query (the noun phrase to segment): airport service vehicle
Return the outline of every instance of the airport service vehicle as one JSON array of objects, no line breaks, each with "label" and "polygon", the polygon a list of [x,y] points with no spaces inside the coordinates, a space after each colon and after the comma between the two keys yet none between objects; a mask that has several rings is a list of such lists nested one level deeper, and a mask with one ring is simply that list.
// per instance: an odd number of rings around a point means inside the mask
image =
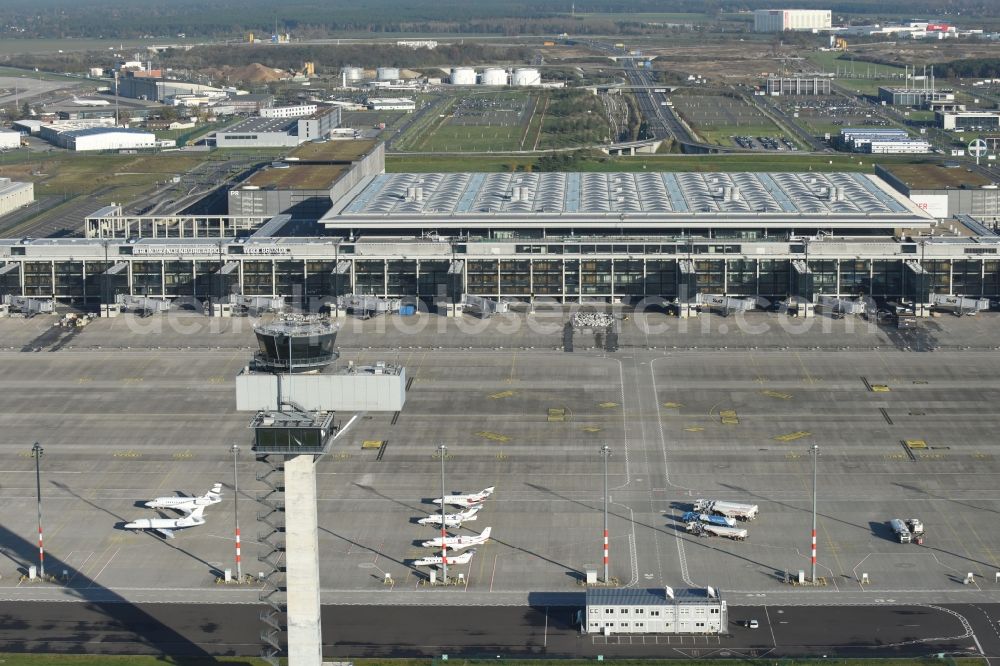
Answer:
[{"label": "airport service vehicle", "polygon": [[125,529],[138,530],[153,530],[168,539],[174,538],[174,531],[180,529],[202,525],[206,522],[203,514],[205,506],[198,506],[185,516],[178,518],[166,518],[142,519],[124,524]]},{"label": "airport service vehicle", "polygon": [[[444,560],[441,556],[431,556],[417,559],[413,561],[413,566],[437,566],[442,565]],[[469,563],[476,551],[474,549],[453,557],[450,556],[447,558],[448,564],[460,565]]]},{"label": "airport service vehicle", "polygon": [[466,506],[471,506],[483,503],[488,498],[494,493],[495,487],[489,487],[476,493],[466,494],[456,494],[447,496],[444,498],[435,498],[432,503],[440,505],[444,501],[447,505]]},{"label": "airport service vehicle", "polygon": [[443,546],[450,550],[460,550],[471,546],[475,546],[483,544],[490,538],[492,527],[486,527],[480,535],[469,536],[465,535],[446,537],[437,537],[422,543],[422,547],[435,548],[440,548]]},{"label": "airport service vehicle", "polygon": [[756,519],[759,510],[757,505],[753,504],[735,502],[704,499],[697,499],[694,504],[694,512],[701,512],[718,514],[727,517],[745,521]]},{"label": "airport service vehicle", "polygon": [[911,534],[913,543],[919,545],[923,545],[924,541],[924,527],[921,521],[915,518],[905,519],[905,523]]},{"label": "airport service vehicle", "polygon": [[912,540],[912,534],[909,528],[903,520],[893,518],[895,519],[890,520],[890,526],[900,543],[910,543]]},{"label": "airport service vehicle", "polygon": [[736,523],[735,519],[719,515],[715,515],[703,513],[687,512],[682,517],[683,522],[702,522],[724,527],[735,527]]},{"label": "airport service vehicle", "polygon": [[[445,527],[461,527],[463,522],[476,520],[476,514],[481,510],[481,506],[474,506],[467,510],[452,514],[445,514],[444,519]],[[439,514],[434,514],[419,520],[417,524],[440,526],[442,522],[442,516]]]},{"label": "airport service vehicle", "polygon": [[109,100],[88,99],[81,99],[74,96],[72,99],[72,103],[79,106],[96,107],[102,107],[109,106],[110,104]]},{"label": "airport service vehicle", "polygon": [[221,502],[221,495],[222,483],[216,483],[211,489],[201,496],[174,496],[158,497],[150,501],[145,503],[145,507],[156,509],[170,509],[188,513],[192,512],[196,507],[207,507]]},{"label": "airport service vehicle", "polygon": [[752,619],[747,622],[747,627],[751,629],[755,629],[759,628],[759,623],[757,619]]},{"label": "airport service vehicle", "polygon": [[748,537],[748,532],[745,528],[729,527],[710,524],[695,521],[688,523],[686,527],[687,531],[699,536],[718,536],[740,541],[744,540]]}]

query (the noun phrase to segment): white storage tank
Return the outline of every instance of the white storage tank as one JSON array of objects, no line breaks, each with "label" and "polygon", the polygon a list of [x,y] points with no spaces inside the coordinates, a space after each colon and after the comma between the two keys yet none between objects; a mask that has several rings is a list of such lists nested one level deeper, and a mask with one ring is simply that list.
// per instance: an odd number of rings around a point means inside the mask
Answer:
[{"label": "white storage tank", "polygon": [[503,86],[508,84],[508,75],[506,70],[502,68],[486,68],[483,73],[481,80],[483,85],[496,86]]},{"label": "white storage tank", "polygon": [[534,68],[519,68],[514,71],[512,79],[512,85],[517,86],[536,86],[541,84],[541,79],[540,72]]},{"label": "white storage tank", "polygon": [[475,69],[468,67],[459,67],[451,69],[450,82],[454,85],[476,85],[476,73]]},{"label": "white storage tank", "polygon": [[393,67],[378,67],[376,73],[376,77],[378,81],[395,81],[400,79],[400,72],[399,68]]},{"label": "white storage tank", "polygon": [[345,76],[347,81],[358,81],[364,79],[364,71],[361,67],[346,66],[341,69],[341,73]]}]

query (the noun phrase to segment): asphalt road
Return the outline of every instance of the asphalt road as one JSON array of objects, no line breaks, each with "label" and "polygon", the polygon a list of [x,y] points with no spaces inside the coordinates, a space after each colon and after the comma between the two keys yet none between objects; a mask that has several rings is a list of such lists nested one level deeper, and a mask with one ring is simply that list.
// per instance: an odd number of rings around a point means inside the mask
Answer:
[{"label": "asphalt road", "polygon": [[[965,605],[946,608],[919,606],[808,607],[739,607],[731,609],[729,636],[670,637],[580,636],[573,622],[575,607],[416,607],[327,606],[323,607],[325,657],[426,657],[447,654],[452,657],[592,657],[599,654],[611,657],[786,657],[812,655],[869,657],[918,656],[946,652],[1000,657],[1000,638],[995,617],[1000,617],[1000,605]],[[93,653],[250,656],[258,653],[259,606],[249,605],[126,604],[19,602],[0,604],[0,641],[9,652]],[[757,618],[761,626],[753,631],[740,625],[742,619]]]}]

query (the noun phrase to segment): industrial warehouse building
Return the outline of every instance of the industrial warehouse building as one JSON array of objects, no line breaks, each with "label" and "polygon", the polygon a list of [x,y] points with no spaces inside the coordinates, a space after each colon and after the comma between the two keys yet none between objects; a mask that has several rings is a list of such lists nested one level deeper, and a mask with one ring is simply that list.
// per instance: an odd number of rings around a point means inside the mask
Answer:
[{"label": "industrial warehouse building", "polygon": [[827,77],[815,77],[797,76],[795,77],[768,77],[766,85],[766,90],[769,95],[831,95],[831,79]]},{"label": "industrial warehouse building", "polygon": [[317,112],[318,108],[316,104],[309,104],[307,105],[302,105],[282,107],[278,107],[260,108],[259,113],[260,117],[265,118],[296,118],[312,116]]},{"label": "industrial warehouse building", "polygon": [[890,128],[846,128],[841,130],[839,140],[841,146],[851,151],[872,154],[925,154],[931,152],[931,145],[927,140],[912,138],[905,130]]},{"label": "industrial warehouse building", "polygon": [[935,111],[935,122],[937,127],[947,130],[961,129],[966,130],[984,130],[988,131],[1000,128],[1000,113],[984,111],[965,111],[953,112]]},{"label": "industrial warehouse building", "polygon": [[786,30],[818,30],[832,28],[832,14],[830,10],[780,9],[759,9],[754,11],[754,32],[782,32]]},{"label": "industrial warehouse building", "polygon": [[295,220],[318,220],[331,208],[333,201],[340,198],[362,179],[380,173],[384,162],[384,144],[368,141],[331,141],[322,143],[307,143],[294,150],[284,162],[279,162],[254,174],[229,192],[228,213],[234,216],[260,216],[271,217],[285,213]]},{"label": "industrial warehouse building", "polygon": [[955,101],[954,91],[885,87],[878,87],[878,94],[879,100],[888,104],[901,106],[920,107],[926,106],[933,102],[947,103]]},{"label": "industrial warehouse building", "polygon": [[12,131],[0,130],[0,149],[5,150],[19,148],[21,144],[21,140],[22,136],[20,132],[16,131]]},{"label": "industrial warehouse building", "polygon": [[252,118],[215,134],[217,148],[248,148],[295,147],[307,141],[325,139],[329,137],[332,130],[340,126],[341,110],[336,107],[321,110],[307,117],[293,118]]},{"label": "industrial warehouse building", "polygon": [[34,191],[32,182],[15,182],[8,178],[0,178],[0,216],[4,215],[17,209],[30,204],[34,201]]},{"label": "industrial warehouse building", "polygon": [[225,96],[225,90],[206,85],[160,78],[136,76],[129,74],[118,79],[118,95],[131,98],[159,102],[163,102],[179,95],[204,95],[208,94]]},{"label": "industrial warehouse building", "polygon": [[160,146],[154,133],[146,130],[127,128],[110,128],[98,127],[61,131],[56,134],[53,141],[57,145],[75,151],[101,151],[124,150],[153,149]]},{"label": "industrial warehouse building", "polygon": [[945,219],[961,215],[971,216],[988,225],[995,227],[1000,221],[1000,190],[995,183],[978,172],[962,168],[928,164],[902,164],[889,167],[876,166],[876,174],[922,209],[939,219]]},{"label": "industrial warehouse building", "polygon": [[[381,151],[369,151],[346,166],[330,190],[331,208],[320,220],[297,226],[296,237],[287,236],[288,217],[266,215],[141,217],[124,215],[117,205],[98,212],[86,219],[86,239],[9,239],[0,241],[0,291],[97,305],[105,292],[172,298],[219,298],[233,293],[319,302],[344,293],[419,299],[429,304],[468,295],[529,301],[542,297],[558,302],[636,302],[648,298],[689,303],[695,294],[811,299],[818,294],[926,302],[930,293],[1000,298],[1000,238],[979,223],[952,221],[946,236],[932,214],[881,178],[857,173],[384,173]],[[300,162],[327,144],[305,144]]]},{"label": "industrial warehouse building", "polygon": [[586,602],[582,624],[583,632],[593,634],[718,634],[728,632],[727,607],[718,590],[710,587],[703,589],[673,589],[668,587],[661,589],[604,588],[589,588],[586,593]]},{"label": "industrial warehouse building", "polygon": [[396,110],[411,112],[416,109],[416,104],[413,99],[405,98],[369,98],[366,104],[368,108],[375,111]]}]

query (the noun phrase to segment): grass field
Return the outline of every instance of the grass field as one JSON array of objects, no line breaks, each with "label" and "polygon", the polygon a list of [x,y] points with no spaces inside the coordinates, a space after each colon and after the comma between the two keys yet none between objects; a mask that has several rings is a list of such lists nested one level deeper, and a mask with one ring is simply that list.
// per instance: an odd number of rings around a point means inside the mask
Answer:
[{"label": "grass field", "polygon": [[526,132],[533,119],[532,113],[536,106],[537,96],[524,92],[505,91],[493,93],[465,93],[451,97],[426,117],[408,129],[403,139],[396,144],[400,150],[423,152],[500,152],[524,149]]},{"label": "grass field", "polygon": [[[5,67],[0,66],[0,76],[33,78],[38,80],[68,82],[81,84],[87,82],[87,79],[76,77],[70,77],[58,74],[43,72],[38,72],[28,69]],[[0,46],[0,53],[2,53],[2,46]],[[0,40],[1,45],[5,40]]]},{"label": "grass field", "polygon": [[596,96],[576,91],[504,91],[483,93],[462,93],[449,97],[407,129],[394,148],[404,152],[429,153],[470,153],[545,150],[591,145],[606,141],[609,131],[602,107]]},{"label": "grass field", "polygon": [[904,73],[903,68],[882,64],[871,63],[858,56],[853,56],[840,51],[815,51],[807,54],[806,58],[813,63],[829,73],[853,69],[855,73],[862,75],[882,76],[888,78],[901,77]]},{"label": "grass field", "polygon": [[[848,171],[873,172],[875,161],[866,156],[834,155],[819,158],[791,153],[760,153],[728,155],[689,155],[663,154],[616,158],[605,157],[581,162],[577,170],[598,172],[667,171],[675,172],[688,171],[706,172],[715,171]],[[442,156],[424,155],[388,156],[386,160],[386,172],[503,172],[534,169],[535,160],[532,156],[499,154],[484,156]],[[878,164],[911,163],[916,160],[906,156],[879,156]]]}]

